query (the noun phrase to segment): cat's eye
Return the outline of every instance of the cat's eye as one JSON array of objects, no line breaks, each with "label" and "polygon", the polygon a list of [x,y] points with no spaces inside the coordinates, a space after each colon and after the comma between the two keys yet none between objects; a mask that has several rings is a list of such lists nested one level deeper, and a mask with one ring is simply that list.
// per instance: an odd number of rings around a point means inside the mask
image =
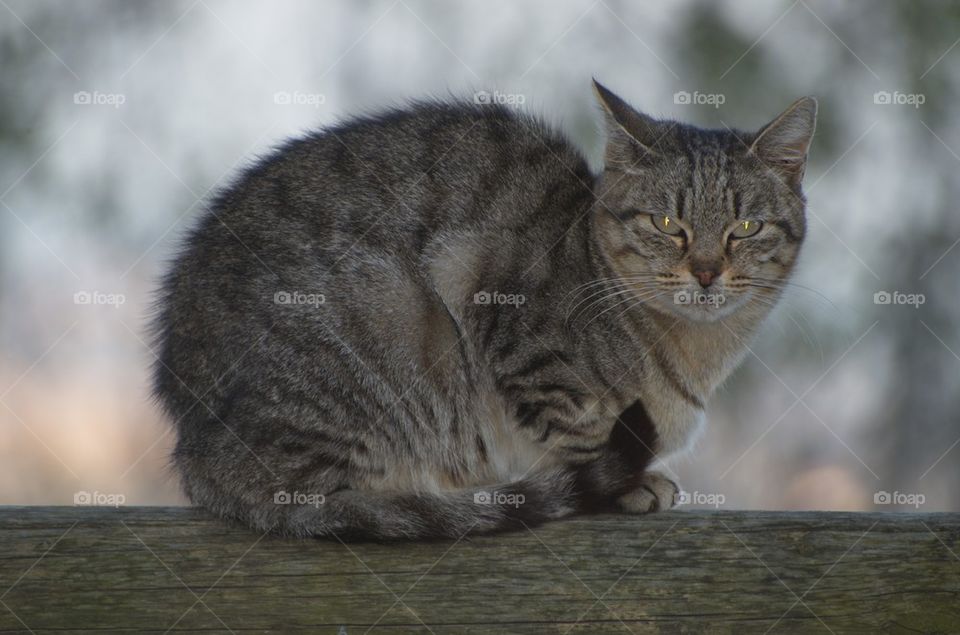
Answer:
[{"label": "cat's eye", "polygon": [[673,236],[683,235],[684,231],[677,221],[668,216],[662,215],[650,215],[651,221],[655,228],[664,233]]},{"label": "cat's eye", "polygon": [[731,238],[747,238],[755,235],[759,232],[763,225],[762,221],[750,220],[743,220],[736,225],[730,233]]}]

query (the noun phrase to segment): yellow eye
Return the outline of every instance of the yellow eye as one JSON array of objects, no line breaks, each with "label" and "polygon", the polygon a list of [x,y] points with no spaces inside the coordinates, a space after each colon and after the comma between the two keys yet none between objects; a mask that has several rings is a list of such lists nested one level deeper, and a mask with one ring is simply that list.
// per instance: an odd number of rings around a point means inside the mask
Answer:
[{"label": "yellow eye", "polygon": [[660,231],[671,236],[677,236],[681,235],[685,232],[675,220],[668,216],[660,215],[652,215],[650,216],[652,224]]},{"label": "yellow eye", "polygon": [[750,220],[745,220],[738,223],[730,233],[730,236],[734,238],[745,238],[753,236],[759,232],[763,225],[762,221]]}]

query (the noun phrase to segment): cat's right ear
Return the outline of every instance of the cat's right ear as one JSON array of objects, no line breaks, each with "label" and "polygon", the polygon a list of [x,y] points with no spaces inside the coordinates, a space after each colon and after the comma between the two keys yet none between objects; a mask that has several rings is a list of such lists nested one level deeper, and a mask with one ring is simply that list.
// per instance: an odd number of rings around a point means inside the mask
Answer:
[{"label": "cat's right ear", "polygon": [[593,78],[593,87],[599,103],[603,107],[607,141],[605,152],[605,163],[608,167],[628,171],[641,169],[645,163],[658,155],[657,148],[665,135],[662,123],[635,110],[622,99]]}]

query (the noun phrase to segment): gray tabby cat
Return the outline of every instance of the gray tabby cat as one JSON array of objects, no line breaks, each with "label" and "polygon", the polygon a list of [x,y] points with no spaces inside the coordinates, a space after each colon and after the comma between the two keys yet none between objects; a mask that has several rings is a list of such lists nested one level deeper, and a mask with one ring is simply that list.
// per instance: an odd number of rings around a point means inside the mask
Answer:
[{"label": "gray tabby cat", "polygon": [[176,424],[178,437],[173,459],[189,499],[224,517],[279,534],[381,540],[444,537],[520,527],[576,513],[618,510],[640,514],[671,507],[677,487],[649,465],[685,448],[703,423],[704,403],[744,355],[745,346],[786,285],[805,233],[805,203],[800,184],[815,123],[816,101],[803,97],[757,133],[704,129],[645,116],[597,83],[608,135],[604,170],[593,174],[578,149],[541,121],[497,105],[431,102],[360,118],[290,141],[248,169],[213,201],[162,283],[156,320],[155,395]]}]

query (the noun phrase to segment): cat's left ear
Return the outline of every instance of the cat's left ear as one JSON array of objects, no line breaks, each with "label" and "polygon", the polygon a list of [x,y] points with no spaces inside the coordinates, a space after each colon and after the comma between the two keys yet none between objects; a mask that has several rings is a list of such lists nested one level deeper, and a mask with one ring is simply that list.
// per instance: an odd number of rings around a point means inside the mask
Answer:
[{"label": "cat's left ear", "polygon": [[806,167],[808,150],[815,130],[817,110],[817,101],[812,97],[803,97],[792,104],[781,114],[758,132],[749,150],[779,175],[792,187],[799,187]]},{"label": "cat's left ear", "polygon": [[644,162],[658,156],[658,148],[665,135],[664,124],[634,109],[621,98],[594,79],[593,86],[597,99],[603,109],[607,140],[605,152],[605,164],[611,168],[627,171],[640,168]]}]

